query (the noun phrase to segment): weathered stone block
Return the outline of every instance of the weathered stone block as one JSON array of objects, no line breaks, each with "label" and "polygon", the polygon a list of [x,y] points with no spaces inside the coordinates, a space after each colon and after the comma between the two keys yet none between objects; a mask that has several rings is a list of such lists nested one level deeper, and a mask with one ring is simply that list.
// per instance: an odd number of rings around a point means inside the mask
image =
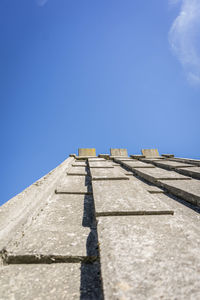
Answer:
[{"label": "weathered stone block", "polygon": [[107,161],[103,158],[95,157],[97,158],[88,158],[88,162],[96,162],[105,161],[103,162]]},{"label": "weathered stone block", "polygon": [[170,170],[174,170],[176,168],[187,167],[191,167],[193,166],[185,163],[184,163],[172,161],[164,160],[160,161],[155,161],[153,162],[156,166]]},{"label": "weathered stone block", "polygon": [[198,299],[200,296],[200,259],[199,255],[200,239],[200,234],[199,227],[194,228],[193,224],[188,223],[183,219],[178,219],[174,216],[121,216],[119,217],[102,217],[98,218],[98,234],[100,246],[101,266],[105,299],[170,299]]},{"label": "weathered stone block", "polygon": [[89,161],[89,167],[92,168],[113,168],[112,162],[110,161],[95,161],[97,162],[93,161]]},{"label": "weathered stone block", "polygon": [[56,299],[63,300],[70,299],[68,300],[89,299],[102,299],[101,281],[99,271],[99,264],[97,263],[90,264],[70,263],[69,264],[62,263],[58,264],[31,264],[11,265],[0,267],[0,283],[1,281],[0,296],[0,300],[12,300],[43,299],[54,300]]},{"label": "weathered stone block", "polygon": [[152,158],[156,157],[160,157],[160,156],[157,149],[142,149],[141,151],[143,156],[151,158],[152,156]]},{"label": "weathered stone block", "polygon": [[92,168],[90,169],[92,180],[128,180],[129,178],[119,170],[114,167],[115,168]]},{"label": "weathered stone block", "polygon": [[110,151],[110,155],[113,156],[128,156],[127,149],[117,148],[111,148]]},{"label": "weathered stone block", "polygon": [[33,215],[40,211],[40,207],[46,203],[47,199],[54,195],[55,188],[65,175],[70,165],[75,159],[71,157],[66,160],[63,163],[33,184],[19,194],[14,197],[2,206],[0,208],[0,251],[14,235],[15,236],[16,231],[23,227]]},{"label": "weathered stone block", "polygon": [[134,172],[146,180],[153,183],[157,183],[159,179],[160,180],[189,180],[189,182],[191,178],[177,173],[173,171],[169,171],[162,169],[156,167],[156,168],[139,168],[134,169]]},{"label": "weathered stone block", "polygon": [[[58,256],[84,258],[87,256],[96,256],[96,239],[95,232],[90,229],[95,227],[95,221],[93,218],[94,210],[92,197],[87,195],[55,195],[48,204],[44,206],[39,215],[29,224],[25,225],[23,232],[16,232],[16,236],[12,240],[7,246],[6,249],[9,256],[44,255],[47,256],[52,254]],[[90,254],[87,245],[89,243],[93,243],[94,247],[90,249]]]},{"label": "weathered stone block", "polygon": [[68,170],[67,175],[75,175],[84,176],[88,175],[87,170],[87,168],[85,167],[71,167],[69,171]]},{"label": "weathered stone block", "polygon": [[116,180],[104,181],[93,181],[92,185],[93,187],[93,193],[95,205],[96,215],[124,213],[130,214],[135,213],[141,214],[146,212],[149,213],[169,212],[172,213],[169,207],[163,203],[157,198],[149,194],[142,186],[137,183],[139,182],[131,179],[127,181],[120,181],[120,185]]},{"label": "weathered stone block", "polygon": [[151,164],[145,163],[137,160],[135,161],[123,161],[121,162],[123,165],[132,169],[133,167],[133,169],[138,168],[154,168],[155,166]]},{"label": "weathered stone block", "polygon": [[66,176],[65,180],[63,180],[62,184],[58,185],[58,186],[55,191],[58,194],[91,194],[92,192],[91,188],[90,179],[88,176],[79,176],[73,175],[75,176]]},{"label": "weathered stone block", "polygon": [[96,149],[94,148],[79,148],[78,151],[78,155],[81,156],[87,156],[85,157],[90,156],[96,156]]},{"label": "weathered stone block", "polygon": [[167,181],[160,180],[161,185],[171,193],[177,196],[182,198],[188,202],[192,203],[196,205],[200,206],[200,181],[198,180],[193,179],[191,180],[186,180],[182,181],[182,180],[171,181],[165,180]]},{"label": "weathered stone block", "polygon": [[188,168],[189,167],[185,168],[178,168],[178,170],[175,170],[178,172],[184,175],[193,177],[194,178],[200,179],[200,167],[192,167],[192,165]]},{"label": "weathered stone block", "polygon": [[77,167],[86,167],[87,165],[86,161],[82,161],[78,160],[80,161],[75,161],[72,165],[72,166]]}]

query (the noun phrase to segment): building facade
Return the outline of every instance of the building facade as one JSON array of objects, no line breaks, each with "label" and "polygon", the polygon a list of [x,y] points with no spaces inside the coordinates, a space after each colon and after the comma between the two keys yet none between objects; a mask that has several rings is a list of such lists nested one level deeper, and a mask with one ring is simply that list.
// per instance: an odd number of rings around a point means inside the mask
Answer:
[{"label": "building facade", "polygon": [[49,173],[3,205],[0,210],[0,299],[138,299],[200,299],[200,259],[199,255],[200,241],[200,161],[175,157],[170,154],[159,155],[157,149],[142,149],[142,155],[128,155],[127,149],[111,149],[109,154],[96,155],[95,149],[79,149],[79,155],[72,154],[64,162]]}]

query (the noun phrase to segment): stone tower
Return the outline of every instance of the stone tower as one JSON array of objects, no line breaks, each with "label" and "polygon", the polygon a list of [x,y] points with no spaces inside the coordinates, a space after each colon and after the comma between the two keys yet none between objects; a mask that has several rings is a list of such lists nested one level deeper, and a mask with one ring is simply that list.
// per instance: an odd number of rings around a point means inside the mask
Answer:
[{"label": "stone tower", "polygon": [[79,156],[73,154],[55,169],[9,201],[0,208],[0,300],[47,299],[142,299],[200,299],[200,258],[199,254],[200,244],[200,160],[177,158],[169,154],[160,155],[156,149],[142,149],[142,155],[128,155],[126,149],[111,149],[110,154],[100,154],[97,158],[95,149],[79,149]]}]

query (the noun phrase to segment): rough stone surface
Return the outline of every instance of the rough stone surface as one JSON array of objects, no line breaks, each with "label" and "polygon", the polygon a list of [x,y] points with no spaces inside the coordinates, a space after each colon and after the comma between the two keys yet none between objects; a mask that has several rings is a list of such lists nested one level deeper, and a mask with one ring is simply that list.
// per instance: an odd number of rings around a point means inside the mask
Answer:
[{"label": "rough stone surface", "polygon": [[156,166],[146,163],[136,160],[134,161],[129,161],[131,162],[127,161],[122,161],[122,164],[125,166],[132,168],[153,168]]},{"label": "rough stone surface", "polygon": [[97,157],[95,158],[88,158],[88,162],[95,162],[104,161],[105,163],[106,159]]},{"label": "rough stone surface", "polygon": [[30,221],[34,215],[37,215],[41,208],[49,197],[54,196],[55,190],[58,184],[65,175],[66,177],[66,171],[70,168],[70,164],[75,160],[71,157],[66,160],[60,165],[56,168],[40,179],[34,183],[22,192],[8,201],[7,203],[0,207],[0,250],[2,249],[15,234],[17,230],[22,231],[24,227],[24,225]]},{"label": "rough stone surface", "polygon": [[110,151],[110,155],[113,156],[128,156],[127,149],[117,148],[111,148]]},{"label": "rough stone surface", "polygon": [[127,158],[121,157],[117,157],[113,158],[115,160],[113,161],[120,162],[129,161],[133,161],[133,159],[128,157]]},{"label": "rough stone surface", "polygon": [[69,171],[68,170],[67,175],[77,175],[86,176],[87,174],[87,168],[85,167],[71,167]]},{"label": "rough stone surface", "polygon": [[157,149],[142,149],[141,151],[143,156],[152,158],[156,157],[160,157],[160,156]]},{"label": "rough stone surface", "polygon": [[163,169],[157,168],[142,168],[138,169],[134,169],[134,172],[138,175],[150,182],[155,183],[159,180],[179,180],[177,179],[184,180],[190,180],[191,178],[185,176],[177,173],[173,171],[168,171]]},{"label": "rough stone surface", "polygon": [[66,176],[62,183],[63,184],[58,185],[58,186],[55,191],[57,193],[77,194],[83,194],[92,193],[90,182],[90,178],[87,176]]},{"label": "rough stone surface", "polygon": [[137,179],[133,179],[138,182],[136,183],[140,186],[141,186],[147,191],[152,194],[163,193],[164,193],[164,190],[154,185],[152,185],[142,181],[142,180]]},{"label": "rough stone surface", "polygon": [[87,167],[87,165],[86,161],[75,161],[72,165],[72,166],[77,167]]},{"label": "rough stone surface", "polygon": [[98,218],[98,233],[100,246],[101,264],[105,299],[190,299],[200,299],[200,283],[199,279],[200,273],[200,259],[199,255],[200,239],[200,234],[199,227],[196,228],[183,220],[181,221],[174,216],[122,216],[118,217],[104,217]]},{"label": "rough stone surface", "polygon": [[79,148],[78,151],[78,155],[81,156],[96,156],[96,152],[95,148]]},{"label": "rough stone surface", "polygon": [[178,221],[178,222],[182,224],[187,222],[191,228],[194,227],[194,231],[197,228],[199,228],[200,222],[200,207],[195,206],[187,202],[186,201],[171,194],[165,193],[161,193],[156,195],[156,197],[160,199],[163,203],[167,204],[169,207],[175,211],[175,215]]},{"label": "rough stone surface", "polygon": [[115,167],[113,166],[111,161],[95,161],[97,162],[93,161],[89,161],[89,167],[92,168],[111,168]]},{"label": "rough stone surface", "polygon": [[160,181],[161,185],[171,193],[186,200],[187,201],[195,204],[196,205],[200,206],[200,181],[198,180],[193,179],[191,180],[187,180],[181,181],[183,180],[171,181],[166,180],[162,181],[163,180]]},{"label": "rough stone surface", "polygon": [[170,208],[159,200],[159,199],[151,195],[140,185],[135,180],[121,181],[120,184],[115,180],[111,180],[109,181],[93,181],[92,185],[95,205],[95,210],[97,215],[101,213],[104,214],[111,213],[115,213],[115,214],[124,212],[131,213],[153,212],[157,212],[170,211]]},{"label": "rough stone surface", "polygon": [[165,160],[161,160],[163,161],[153,161],[155,162],[153,163],[159,167],[165,168],[170,170],[172,169],[184,167],[191,167],[193,166],[185,163],[171,161]]},{"label": "rough stone surface", "polygon": [[157,161],[158,162],[165,160],[165,158],[163,157],[158,157],[156,158],[143,158],[139,159],[140,161],[148,163],[152,163]]},{"label": "rough stone surface", "polygon": [[177,170],[175,170],[182,174],[188,176],[190,176],[194,178],[200,179],[200,167],[194,167],[190,166],[189,168],[180,168]]},{"label": "rough stone surface", "polygon": [[113,168],[91,168],[90,170],[92,178],[92,180],[113,180],[111,179],[121,180],[119,179],[127,180],[129,179],[128,176],[127,176],[115,167]]},{"label": "rough stone surface", "polygon": [[169,160],[173,161],[186,163],[194,165],[200,166],[200,160],[192,159],[184,158],[180,158],[176,157],[174,158],[170,158]]},{"label": "rough stone surface", "polygon": [[[6,249],[9,256],[38,255],[56,255],[74,257],[80,257],[93,256],[97,255],[95,246],[96,240],[95,232],[90,228],[94,227],[93,212],[93,200],[91,196],[85,195],[55,195],[40,212],[40,214],[21,232],[16,233],[16,237],[7,245]],[[94,247],[89,249],[91,253],[88,253],[88,246],[90,243],[94,243]]]},{"label": "rough stone surface", "polygon": [[0,300],[24,300],[33,299],[42,300],[46,299],[53,300],[57,299],[61,300],[82,299],[88,300],[89,299],[102,299],[102,295],[99,274],[99,267],[98,263],[91,264],[77,263],[63,264],[54,264],[48,265],[40,264],[32,265],[34,264],[24,265],[11,265],[0,267],[0,280],[1,284],[0,291]]}]

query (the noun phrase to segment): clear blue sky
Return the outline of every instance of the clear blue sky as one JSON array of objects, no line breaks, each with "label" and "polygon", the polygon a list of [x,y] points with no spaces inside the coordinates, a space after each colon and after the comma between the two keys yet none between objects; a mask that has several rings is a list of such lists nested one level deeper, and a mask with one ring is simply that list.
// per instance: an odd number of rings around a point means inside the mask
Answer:
[{"label": "clear blue sky", "polygon": [[[195,34],[191,35],[190,30],[199,33],[197,18],[194,14],[192,26],[187,27],[187,19],[182,18],[181,12],[188,9],[188,0],[177,1],[157,0],[32,0],[0,0],[0,81],[1,145],[0,149],[1,165],[0,205],[55,167],[80,147],[95,147],[98,153],[108,153],[110,147],[127,147],[129,154],[140,153],[140,149],[157,147],[160,153],[173,153],[177,156],[196,158],[200,158],[200,141],[199,137],[200,123],[200,78],[198,70],[199,49],[195,39]],[[196,1],[192,0],[193,5],[199,5]]]}]

